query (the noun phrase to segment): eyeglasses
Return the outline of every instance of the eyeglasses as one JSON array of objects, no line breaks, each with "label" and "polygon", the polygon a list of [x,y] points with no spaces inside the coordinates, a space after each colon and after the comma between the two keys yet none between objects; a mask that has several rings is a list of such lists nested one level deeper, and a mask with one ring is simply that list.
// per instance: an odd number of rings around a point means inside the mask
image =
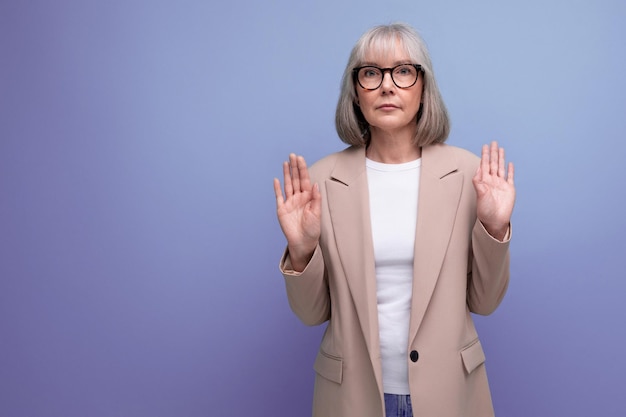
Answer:
[{"label": "eyeglasses", "polygon": [[402,64],[391,68],[381,68],[374,66],[364,66],[353,69],[353,76],[358,82],[361,87],[367,90],[376,90],[381,86],[385,73],[389,72],[394,83],[398,88],[408,88],[413,86],[417,81],[419,73],[424,71],[420,64]]}]

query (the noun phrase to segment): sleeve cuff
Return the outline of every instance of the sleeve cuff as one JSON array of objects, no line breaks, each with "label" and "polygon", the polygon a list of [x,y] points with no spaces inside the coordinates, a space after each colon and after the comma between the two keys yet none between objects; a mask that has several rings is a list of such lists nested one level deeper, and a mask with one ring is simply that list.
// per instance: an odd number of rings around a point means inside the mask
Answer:
[{"label": "sleeve cuff", "polygon": [[502,241],[492,236],[486,229],[480,220],[476,220],[480,225],[480,227],[484,232],[487,235],[493,240],[500,243],[507,243],[510,241],[512,234],[512,227],[510,222],[506,233]]},{"label": "sleeve cuff", "polygon": [[290,260],[288,248],[286,248],[281,259],[279,263],[279,269],[283,275],[292,276],[299,276],[306,272],[310,265],[315,262],[320,255],[319,253],[320,251],[319,244],[315,250],[311,258],[306,266],[302,272],[294,271]]}]

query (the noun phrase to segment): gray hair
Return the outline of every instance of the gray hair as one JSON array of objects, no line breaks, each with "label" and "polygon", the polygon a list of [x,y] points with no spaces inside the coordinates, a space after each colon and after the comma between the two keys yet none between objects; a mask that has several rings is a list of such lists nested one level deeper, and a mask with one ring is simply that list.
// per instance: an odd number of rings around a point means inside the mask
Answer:
[{"label": "gray hair", "polygon": [[423,71],[423,81],[422,104],[418,113],[417,127],[414,143],[419,146],[424,146],[435,143],[443,143],[447,139],[450,128],[448,113],[435,80],[432,65],[425,42],[413,28],[403,23],[395,23],[388,25],[376,26],[364,33],[353,48],[343,75],[340,94],[336,110],[335,123],[337,132],[342,141],[350,145],[363,146],[368,145],[370,138],[369,126],[356,102],[355,80],[353,78],[353,69],[363,64],[366,55],[370,50],[383,51],[394,51],[396,42],[400,42],[413,63],[422,65]]}]

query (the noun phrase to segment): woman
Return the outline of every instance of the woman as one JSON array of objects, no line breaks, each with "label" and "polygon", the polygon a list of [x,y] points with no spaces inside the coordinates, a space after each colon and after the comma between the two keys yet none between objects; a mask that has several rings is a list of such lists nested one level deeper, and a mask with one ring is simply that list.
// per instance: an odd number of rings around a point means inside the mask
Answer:
[{"label": "woman", "polygon": [[280,263],[291,308],[304,323],[314,325],[328,322],[314,366],[316,373],[313,416],[342,417],[418,416],[481,417],[494,415],[484,363],[485,359],[470,313],[490,314],[499,304],[508,288],[510,221],[515,199],[512,163],[505,168],[504,150],[495,143],[483,146],[481,159],[459,148],[444,145],[450,128],[447,113],[436,84],[428,52],[418,34],[406,24],[378,26],[365,33],[354,47],[344,74],[336,115],[336,126],[340,138],[351,146],[343,151],[327,156],[308,169],[303,157],[292,154],[284,165],[284,196],[279,179],[274,180],[278,219],[288,244]]}]

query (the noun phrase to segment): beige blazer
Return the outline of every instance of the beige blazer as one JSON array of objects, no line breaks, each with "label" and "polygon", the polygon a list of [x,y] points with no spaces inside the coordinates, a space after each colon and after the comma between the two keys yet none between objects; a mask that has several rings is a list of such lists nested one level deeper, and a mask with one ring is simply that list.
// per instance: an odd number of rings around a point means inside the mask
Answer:
[{"label": "beige blazer", "polygon": [[[509,239],[500,242],[490,236],[476,218],[476,198],[472,180],[480,158],[464,150],[446,145],[434,145],[422,148],[422,153],[409,341],[407,356],[411,397],[416,417],[485,417],[494,415],[484,362],[485,358],[470,312],[487,315],[498,306],[506,291],[509,278]],[[280,267],[285,279],[288,298],[292,310],[306,324],[315,325],[328,322],[314,366],[316,373],[313,406],[313,417],[381,417],[385,415],[380,354],[375,271],[364,148],[351,147],[341,152],[327,156],[312,166],[310,170],[313,181],[319,184],[322,196],[322,218],[320,243],[306,269],[300,273],[292,271],[287,251],[282,257]]]}]

